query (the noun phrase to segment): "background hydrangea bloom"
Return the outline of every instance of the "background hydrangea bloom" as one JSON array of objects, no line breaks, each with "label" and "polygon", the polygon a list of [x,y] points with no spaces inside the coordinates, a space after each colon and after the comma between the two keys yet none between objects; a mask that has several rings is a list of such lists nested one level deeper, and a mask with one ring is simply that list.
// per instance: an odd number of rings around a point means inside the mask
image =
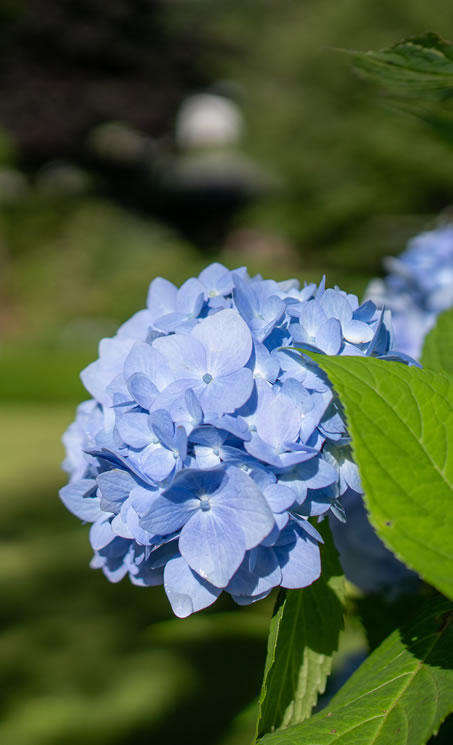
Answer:
[{"label": "background hydrangea bloom", "polygon": [[367,296],[380,307],[384,306],[391,309],[393,328],[398,349],[416,359],[420,357],[424,339],[428,331],[434,326],[437,314],[453,306],[453,225],[445,225],[433,230],[422,233],[409,241],[407,248],[399,257],[386,259],[385,265],[389,273],[384,280],[376,279],[371,282],[367,290]]},{"label": "background hydrangea bloom", "polygon": [[232,271],[213,263],[196,278],[190,279],[179,289],[160,277],[151,282],[146,309],[138,312],[119,329],[115,337],[101,341],[98,359],[82,372],[82,379],[93,400],[82,404],[64,437],[67,453],[64,465],[71,479],[61,491],[62,502],[83,521],[91,522],[90,539],[94,552],[92,564],[114,582],[128,575],[133,583],[144,586],[163,584],[175,614],[184,617],[213,603],[223,590],[243,605],[264,597],[276,586],[302,588],[320,577],[320,535],[308,519],[331,513],[344,520],[340,498],[361,490],[357,469],[350,457],[344,420],[326,377],[310,359],[290,350],[291,345],[333,354],[391,357],[392,339],[387,317],[370,301],[361,306],[355,296],[314,283],[301,288],[296,280],[277,282],[249,276],[244,268]]}]

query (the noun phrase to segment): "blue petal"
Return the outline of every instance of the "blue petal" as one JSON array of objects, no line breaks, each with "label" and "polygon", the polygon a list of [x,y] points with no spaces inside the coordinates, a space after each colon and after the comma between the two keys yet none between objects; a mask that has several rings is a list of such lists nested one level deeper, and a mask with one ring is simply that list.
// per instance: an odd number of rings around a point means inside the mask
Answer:
[{"label": "blue petal", "polygon": [[343,334],[346,340],[354,344],[357,344],[369,342],[373,339],[374,333],[372,328],[367,324],[361,321],[355,321],[353,320],[343,326]]},{"label": "blue petal", "polygon": [[150,328],[152,325],[152,315],[148,309],[144,309],[137,312],[129,319],[118,328],[117,336],[136,340],[141,339],[145,340],[147,338]]},{"label": "blue petal", "polygon": [[193,430],[189,438],[191,442],[198,444],[207,446],[212,448],[219,447],[224,443],[227,437],[227,432],[218,429],[212,426],[200,426]]},{"label": "blue petal", "polygon": [[158,393],[158,390],[152,381],[141,373],[135,373],[127,380],[127,387],[130,394],[140,407],[147,410],[150,410],[155,400]]},{"label": "blue petal", "polygon": [[217,514],[221,514],[224,521],[238,521],[244,534],[246,550],[252,548],[262,541],[270,532],[274,525],[274,517],[266,499],[261,491],[251,477],[238,468],[232,467],[227,470],[228,479],[223,488],[211,497],[212,508]]},{"label": "blue petal", "polygon": [[115,535],[113,532],[111,527],[110,516],[104,513],[102,517],[97,520],[90,528],[90,541],[91,545],[94,550],[100,550],[104,548],[115,539]]},{"label": "blue petal", "polygon": [[176,379],[197,379],[201,380],[203,376],[207,371],[207,362],[205,349],[198,339],[194,337],[196,331],[207,319],[204,320],[194,330],[191,336],[184,334],[175,334],[159,338],[154,341],[153,345],[165,358],[170,368]]},{"label": "blue petal", "polygon": [[134,571],[129,570],[129,575],[131,582],[135,585],[145,587],[152,587],[162,585],[164,582],[164,572],[162,568],[156,569],[152,569],[145,563],[143,563],[138,570],[134,565]]},{"label": "blue petal", "polygon": [[163,409],[159,409],[152,412],[149,417],[149,425],[153,430],[159,439],[161,443],[165,445],[168,449],[172,449],[174,445],[174,436],[175,430],[173,421],[167,410]]},{"label": "blue petal", "polygon": [[237,415],[233,415],[225,414],[220,417],[214,414],[212,414],[207,416],[206,423],[211,424],[220,429],[225,430],[236,437],[241,440],[250,440],[250,431],[247,422],[241,417]]},{"label": "blue petal", "polygon": [[124,361],[134,342],[134,339],[122,339],[114,338],[112,339],[103,339],[100,344],[99,349],[99,359],[92,363],[82,371],[81,378],[84,385],[91,395],[103,405],[108,406],[112,405],[112,400],[111,396],[107,391],[108,386],[116,376],[123,372]]},{"label": "blue petal", "polygon": [[318,451],[310,446],[301,444],[293,445],[293,452],[284,452],[279,457],[279,469],[293,467],[293,466],[307,461],[318,455]]},{"label": "blue petal", "polygon": [[294,442],[298,439],[300,426],[300,417],[290,398],[283,394],[279,394],[270,397],[265,406],[261,406],[258,412],[256,422],[258,435],[267,443],[272,447],[276,449],[281,449],[284,442]]},{"label": "blue petal", "polygon": [[296,500],[296,495],[292,489],[287,486],[275,483],[268,486],[264,489],[264,494],[273,512],[279,513],[291,507]]},{"label": "blue petal", "polygon": [[171,540],[166,543],[160,545],[152,550],[148,558],[149,565],[153,568],[157,568],[164,567],[170,559],[174,558],[179,555],[178,546],[178,540]]},{"label": "blue petal", "polygon": [[196,396],[192,389],[188,388],[185,393],[185,401],[187,409],[193,420],[199,422],[202,420],[203,414],[202,409]]},{"label": "blue petal", "polygon": [[312,300],[304,302],[299,315],[300,324],[307,333],[309,337],[314,338],[319,328],[328,318],[318,300]]},{"label": "blue petal", "polygon": [[116,422],[116,427],[123,441],[127,444],[134,448],[141,448],[145,447],[153,441],[154,435],[150,430],[148,422],[148,414],[141,411],[131,411],[118,415]]},{"label": "blue petal", "polygon": [[322,279],[317,289],[315,295],[315,299],[319,301],[322,297],[325,291],[326,276],[324,274],[322,278]]},{"label": "blue petal", "polygon": [[232,595],[233,600],[239,605],[243,606],[251,604],[265,598],[270,594],[271,590],[268,591],[256,596]]},{"label": "blue petal", "polygon": [[166,479],[172,472],[175,468],[176,464],[176,459],[174,458],[173,451],[159,447],[151,452],[142,465],[143,470],[153,481],[160,482]]},{"label": "blue petal", "polygon": [[[236,597],[241,596],[252,597],[256,595],[260,596],[264,593],[268,592],[274,587],[279,585],[281,581],[281,570],[276,555],[272,548],[263,548],[259,547],[247,553],[241,565],[232,578],[226,589],[230,594]],[[250,560],[253,556],[253,567]]]},{"label": "blue petal", "polygon": [[132,539],[133,537],[128,526],[126,522],[125,523],[121,514],[117,514],[111,521],[111,528],[115,535],[128,539]]},{"label": "blue petal", "polygon": [[152,503],[161,492],[157,487],[150,487],[146,488],[142,486],[135,486],[130,493],[130,498],[132,506],[139,516],[142,516],[148,512]]},{"label": "blue petal", "polygon": [[316,346],[328,355],[337,355],[341,347],[342,339],[341,324],[336,318],[329,318],[325,323],[321,325],[316,335]]},{"label": "blue petal", "polygon": [[182,285],[177,294],[176,305],[177,310],[186,315],[190,314],[195,318],[199,315],[204,301],[204,288],[202,283],[196,278],[190,278]]},{"label": "blue petal", "polygon": [[126,520],[129,531],[136,542],[140,543],[141,546],[152,546],[155,542],[155,536],[141,528],[140,523],[139,524],[140,518],[135,509],[131,506],[127,513],[127,518]]},{"label": "blue petal", "polygon": [[70,483],[62,488],[59,493],[61,499],[64,504],[74,515],[87,522],[94,522],[104,514],[100,507],[100,500],[96,493],[96,481],[93,479],[80,479]]},{"label": "blue petal", "polygon": [[359,470],[356,464],[351,460],[346,457],[341,466],[340,472],[342,477],[348,486],[356,492],[361,494],[363,491],[360,476]]},{"label": "blue petal", "polygon": [[352,319],[352,309],[348,301],[340,291],[332,289],[327,289],[324,294],[320,302],[322,307],[328,318],[335,318],[339,320],[342,326],[348,324]]},{"label": "blue petal", "polygon": [[215,467],[221,464],[220,451],[218,451],[218,454],[214,454],[213,448],[199,445],[194,445],[194,453],[197,464],[200,468],[204,469],[208,469],[212,467]]},{"label": "blue petal", "polygon": [[128,472],[120,469],[114,469],[101,473],[97,478],[97,483],[101,496],[101,506],[104,511],[118,512],[123,502],[129,497],[129,493],[136,485],[135,481]]},{"label": "blue petal", "polygon": [[187,321],[187,315],[181,312],[175,312],[163,316],[155,321],[155,327],[167,333],[171,333],[177,331],[182,324]]},{"label": "blue petal", "polygon": [[192,337],[202,343],[206,351],[206,369],[214,378],[227,376],[243,368],[249,360],[252,350],[252,337],[248,326],[233,309],[225,309],[202,320],[192,333]]},{"label": "blue petal", "polygon": [[241,316],[248,322],[254,317],[255,312],[258,308],[256,298],[251,287],[244,282],[239,276],[234,275],[234,285],[233,296],[236,307]]},{"label": "blue petal", "polygon": [[168,496],[159,495],[153,502],[150,510],[140,521],[141,527],[151,533],[164,536],[178,531],[187,521],[190,517],[200,509],[200,501],[196,498],[191,493],[173,486],[166,493]]},{"label": "blue petal", "polygon": [[168,370],[165,359],[154,347],[147,343],[141,342],[137,342],[133,346],[124,363],[124,376],[127,381],[134,374],[141,373],[157,386],[159,390],[170,382]]},{"label": "blue petal", "polygon": [[316,457],[297,467],[293,473],[293,478],[303,481],[305,486],[312,489],[320,489],[336,482],[338,477],[337,469],[321,457]]},{"label": "blue petal", "polygon": [[225,587],[241,563],[246,550],[244,535],[239,524],[234,515],[218,514],[219,510],[211,509],[206,511],[198,510],[183,527],[179,541],[179,547],[181,554],[189,566],[202,578],[220,588]]},{"label": "blue petal", "polygon": [[199,275],[199,279],[204,286],[207,297],[211,296],[215,293],[221,295],[227,295],[233,290],[233,273],[220,263],[215,262],[204,269]]},{"label": "blue petal", "polygon": [[213,603],[221,593],[221,590],[203,579],[192,571],[182,557],[178,557],[170,560],[166,565],[164,572],[164,588],[173,610],[176,616],[184,618],[199,610],[207,607]]},{"label": "blue petal", "polygon": [[309,522],[307,518],[301,517],[291,513],[291,520],[295,521],[299,528],[306,532],[310,536],[315,540],[323,544],[325,543],[324,540],[318,530]]},{"label": "blue petal", "polygon": [[164,278],[158,277],[152,281],[148,291],[147,304],[148,308],[151,310],[153,318],[156,319],[165,314],[171,312],[175,309],[177,289],[174,285]]},{"label": "blue petal", "polygon": [[203,495],[213,495],[224,486],[227,480],[226,471],[222,468],[218,468],[207,471],[199,470],[195,469],[185,469],[176,475],[170,487],[165,490],[165,494],[171,499],[174,492],[175,494],[175,499],[179,500],[179,494],[184,492],[191,496],[195,495],[199,497]]},{"label": "blue petal", "polygon": [[199,395],[199,399],[204,411],[207,416],[214,415],[221,416],[226,413],[231,413],[244,404],[250,396],[253,390],[253,378],[251,370],[244,368],[225,376],[215,378],[200,391]]},{"label": "blue petal", "polygon": [[253,370],[254,378],[262,378],[270,383],[274,383],[279,375],[280,367],[280,363],[276,355],[270,353],[265,346],[254,339],[254,361]]},{"label": "blue petal", "polygon": [[318,516],[323,514],[329,510],[332,502],[335,497],[334,491],[332,487],[328,487],[324,489],[308,490],[307,496],[303,502],[297,506],[297,512],[304,516]]},{"label": "blue petal", "polygon": [[309,585],[319,578],[321,571],[321,567],[320,552],[318,543],[304,532],[295,528],[294,531],[295,542],[282,547],[277,544],[274,548],[281,567],[282,575],[281,586],[290,589],[295,589],[304,587]]}]

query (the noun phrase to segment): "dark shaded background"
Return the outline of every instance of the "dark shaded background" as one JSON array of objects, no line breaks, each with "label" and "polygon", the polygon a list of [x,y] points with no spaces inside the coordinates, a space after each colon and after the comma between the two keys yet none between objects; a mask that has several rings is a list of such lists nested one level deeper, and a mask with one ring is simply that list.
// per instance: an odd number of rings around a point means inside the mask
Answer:
[{"label": "dark shaded background", "polygon": [[[381,256],[398,253],[413,234],[431,225],[453,199],[452,151],[416,120],[395,113],[376,89],[356,79],[343,49],[389,46],[408,34],[432,30],[452,38],[453,7],[445,0],[380,0],[209,1],[89,0],[4,0],[0,6],[0,431],[1,470],[0,613],[0,742],[10,745],[123,745],[150,742],[238,745],[250,740],[273,598],[247,609],[237,609],[227,600],[219,600],[211,610],[185,621],[171,619],[163,590],[110,585],[102,575],[89,569],[88,531],[61,507],[56,492],[62,484],[60,435],[72,420],[75,404],[85,397],[77,372],[96,356],[97,342],[143,305],[149,281],[159,274],[179,283],[215,259],[278,278],[293,276],[318,281],[325,272],[329,284],[362,294],[369,278],[381,272]],[[244,121],[243,139],[215,148],[183,149],[174,137],[177,113],[186,96],[203,91],[227,96],[240,108]],[[349,620],[341,654],[363,649],[363,635]]]}]

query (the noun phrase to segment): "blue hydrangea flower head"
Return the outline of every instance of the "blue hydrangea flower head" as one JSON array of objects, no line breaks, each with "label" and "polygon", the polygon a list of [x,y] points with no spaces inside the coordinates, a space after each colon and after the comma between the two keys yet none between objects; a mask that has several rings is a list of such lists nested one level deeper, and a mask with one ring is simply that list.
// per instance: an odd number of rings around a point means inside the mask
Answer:
[{"label": "blue hydrangea flower head", "polygon": [[114,337],[100,342],[99,358],[82,372],[82,380],[92,399],[82,404],[64,437],[69,482],[61,491],[62,502],[82,521],[91,523],[90,540],[94,553],[92,563],[114,583],[127,576],[139,586],[163,585],[176,616],[184,617],[213,603],[222,592],[228,592],[238,604],[249,604],[269,594],[274,587],[299,588],[313,583],[321,573],[320,544],[323,540],[311,521],[330,513],[344,520],[342,498],[361,490],[357,468],[350,457],[349,440],[341,410],[326,378],[314,362],[291,347],[338,355],[392,357],[392,336],[387,317],[370,300],[361,306],[354,295],[310,283],[301,287],[297,281],[278,282],[249,276],[245,267],[232,271],[216,262],[178,288],[161,277],[151,281],[146,307],[121,326]]},{"label": "blue hydrangea flower head", "polygon": [[370,283],[366,295],[380,307],[391,308],[393,329],[398,349],[416,359],[420,357],[424,339],[429,330],[433,327],[438,314],[453,306],[453,225],[447,224],[433,230],[422,233],[410,240],[406,249],[398,258],[389,258],[384,261],[388,274],[384,280],[375,279]]}]

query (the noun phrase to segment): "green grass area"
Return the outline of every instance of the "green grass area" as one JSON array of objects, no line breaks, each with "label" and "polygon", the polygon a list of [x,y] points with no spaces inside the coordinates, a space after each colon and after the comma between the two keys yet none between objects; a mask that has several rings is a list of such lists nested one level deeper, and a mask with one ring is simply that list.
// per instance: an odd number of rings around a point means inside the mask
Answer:
[{"label": "green grass area", "polygon": [[90,348],[70,351],[58,349],[15,344],[6,346],[0,353],[0,401],[13,403],[47,401],[51,406],[60,401],[69,401],[77,403],[90,397],[82,385],[79,374],[82,369],[97,357],[96,345],[92,344]]}]

